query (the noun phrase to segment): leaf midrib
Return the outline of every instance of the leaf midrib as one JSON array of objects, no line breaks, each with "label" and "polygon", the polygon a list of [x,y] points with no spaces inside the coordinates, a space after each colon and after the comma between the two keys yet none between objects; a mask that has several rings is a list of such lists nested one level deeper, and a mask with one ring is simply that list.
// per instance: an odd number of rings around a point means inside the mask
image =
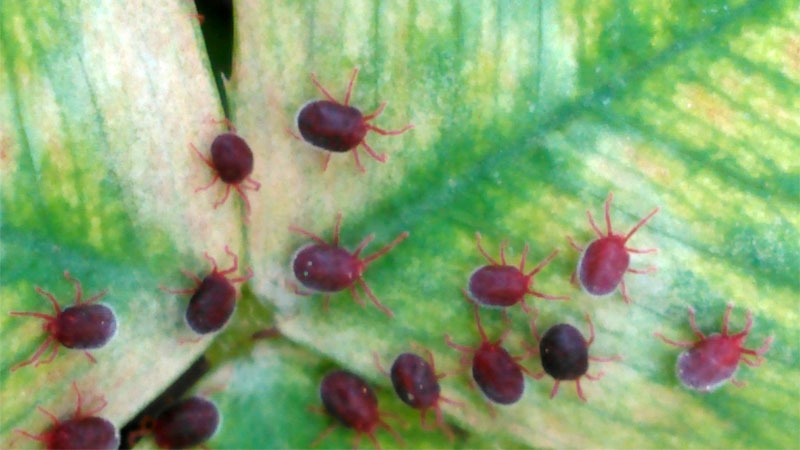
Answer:
[{"label": "leaf midrib", "polygon": [[[459,172],[429,170],[430,182],[411,191],[408,185],[379,201],[370,209],[374,212],[353,220],[362,223],[376,220],[375,216],[390,210],[400,215],[395,205],[404,205],[402,212],[404,219],[403,227],[412,228],[414,223],[424,220],[428,212],[437,209],[461,195],[471,186],[468,180],[481,179],[504,164],[518,157],[524,157],[551,132],[560,128],[587,114],[604,120],[603,116],[595,114],[604,102],[623,97],[630,91],[635,91],[643,80],[655,71],[671,63],[694,48],[729,32],[753,11],[765,2],[754,0],[731,12],[705,29],[694,33],[675,42],[669,47],[641,63],[619,78],[608,81],[578,97],[567,100],[555,107],[545,120],[538,123],[527,132],[520,132],[518,136],[526,136],[507,143],[497,152],[483,155]],[[387,230],[399,231],[400,223],[386,223]],[[776,7],[768,15],[760,17],[759,21],[765,21],[776,14]],[[292,340],[304,349],[310,347],[303,342]],[[310,350],[316,354],[328,357],[312,346]],[[511,436],[514,440],[528,444],[524,440]],[[246,248],[250,248],[253,244],[248,238]],[[413,197],[414,201],[405,201]],[[450,184],[453,179],[456,184]]]},{"label": "leaf midrib", "polygon": [[[409,205],[403,212],[404,221],[403,226],[409,228],[426,217],[425,212],[433,211],[452,201],[473,185],[468,180],[481,179],[514,158],[521,157],[538,143],[543,141],[547,134],[587,114],[613,127],[619,127],[621,115],[604,110],[602,103],[625,96],[628,92],[637,88],[639,83],[650,73],[672,62],[677,58],[699,45],[728,32],[763,2],[754,0],[729,14],[706,29],[677,42],[654,57],[644,62],[616,81],[608,82],[580,97],[567,101],[556,107],[546,120],[539,123],[528,132],[520,132],[518,136],[526,136],[506,144],[500,151],[483,156],[460,172],[433,171],[428,172],[432,181],[409,193],[408,186],[383,199],[371,209],[376,212],[360,218],[360,222],[369,222],[385,211],[395,210],[395,204]],[[683,235],[679,240],[694,248],[703,249],[706,253],[719,259],[723,258],[730,261],[731,255],[724,255],[714,252],[707,246],[696,240],[687,241]],[[762,195],[767,195],[755,180],[736,176],[737,180]],[[786,286],[793,283],[794,279],[764,273],[775,285]],[[632,123],[628,120],[624,125],[633,131],[637,130],[644,135],[651,135],[643,122]],[[389,231],[399,231],[400,224],[386,224]],[[779,10],[772,9],[769,16],[759,18],[766,21]],[[782,192],[781,198],[792,194]]]},{"label": "leaf midrib", "polygon": [[[636,88],[637,84],[653,71],[668,64],[681,55],[710,39],[726,33],[758,6],[766,2],[754,0],[731,12],[722,19],[711,24],[709,28],[677,42],[641,64],[616,80],[611,80],[579,97],[563,102],[552,110],[548,118],[540,122],[528,131],[520,131],[519,135],[528,137],[506,145],[498,151],[482,157],[460,172],[436,172],[430,173],[432,181],[413,191],[406,185],[392,195],[385,197],[372,208],[374,211],[393,210],[392,205],[404,204],[412,206],[403,211],[403,215],[406,219],[403,225],[407,227],[425,218],[424,212],[440,208],[452,198],[457,197],[470,185],[466,180],[480,179],[505,163],[517,157],[524,157],[523,153],[531,150],[530,142],[541,142],[547,134],[577,119],[583,114],[599,108],[602,102],[621,97],[627,92]],[[370,221],[370,215],[360,217],[362,222]],[[399,224],[394,224],[387,227],[389,229],[399,228]],[[406,198],[412,198],[416,201],[398,201]],[[770,17],[776,13],[773,8]]]}]

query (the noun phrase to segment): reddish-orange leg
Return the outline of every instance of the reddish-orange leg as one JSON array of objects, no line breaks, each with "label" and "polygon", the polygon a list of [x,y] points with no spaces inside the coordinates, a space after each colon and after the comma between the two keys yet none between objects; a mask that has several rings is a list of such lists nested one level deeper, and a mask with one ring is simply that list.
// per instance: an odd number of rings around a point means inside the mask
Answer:
[{"label": "reddish-orange leg", "polygon": [[[189,13],[189,17],[197,20],[199,25],[201,25],[204,23],[205,19],[204,15],[203,15],[198,12],[192,12],[194,13]],[[193,5],[194,1],[192,0],[183,0],[187,3],[192,3]]]},{"label": "reddish-orange leg", "polygon": [[[8,313],[13,316],[32,317],[41,319],[45,321],[42,327],[44,331],[48,333],[48,337],[30,358],[13,366],[10,370],[13,372],[22,367],[35,363],[34,367],[52,362],[57,355],[61,345],[55,337],[56,320],[62,311],[58,303],[53,294],[44,290],[38,286],[34,286],[35,291],[50,301],[54,310],[54,315],[31,312],[23,312],[13,311]],[[63,276],[75,285],[76,296],[75,297],[75,305],[83,305],[95,303],[108,293],[106,289],[84,301],[81,283],[72,277],[66,269]],[[42,354],[52,346],[52,353],[46,360],[38,361]],[[84,351],[85,356],[92,362],[96,364],[96,360],[88,351]]]},{"label": "reddish-orange leg", "polygon": [[[643,218],[625,235],[615,235],[611,224],[610,215],[610,206],[614,194],[610,192],[604,204],[604,218],[607,232],[603,233],[595,221],[590,210],[586,211],[587,217],[591,226],[598,238],[602,239],[615,236],[622,239],[623,245],[643,226],[659,211],[658,206]],[[626,269],[626,273],[637,274],[645,274],[654,272],[658,269],[653,266],[643,269],[634,269],[630,268]],[[626,303],[632,303],[628,294],[625,279],[620,279],[620,288],[623,298]],[[639,254],[657,252],[656,248],[642,249],[637,249],[625,246],[624,248],[627,252]],[[580,253],[584,252],[584,248],[575,243],[571,236],[567,236],[570,245]],[[572,273],[571,280],[573,284],[577,285],[577,271]]]},{"label": "reddish-orange leg", "polygon": [[[460,402],[444,397],[440,394],[435,403],[428,408],[424,408],[420,410],[420,422],[423,429],[431,431],[435,427],[428,427],[426,420],[427,413],[431,409],[435,410],[436,424],[445,434],[451,442],[454,441],[455,436],[452,430],[444,421],[441,409],[441,402],[452,404],[463,408],[464,404]],[[425,352],[427,361],[433,372],[436,376],[437,380],[446,377],[446,374],[442,373],[437,374],[435,364],[432,353],[426,348],[421,349]],[[373,356],[374,362],[378,370],[384,375],[391,378],[391,374],[382,366],[377,352],[373,352]]]},{"label": "reddish-orange leg", "polygon": [[[534,276],[539,272],[556,257],[559,251],[555,250],[542,261],[530,272],[525,274],[525,266],[529,249],[529,244],[525,243],[518,268],[523,275],[527,282],[528,287],[526,293],[534,296],[548,300],[569,300],[569,296],[553,296],[542,293],[531,288]],[[503,241],[500,248],[500,263],[492,258],[482,247],[481,243],[482,237],[480,233],[476,231],[476,244],[479,251],[491,265],[499,266],[503,266],[507,265],[505,252],[508,244],[508,240]],[[531,309],[523,296],[520,304],[524,312],[530,314]],[[506,314],[504,309],[504,315]]]},{"label": "reddish-orange leg", "polygon": [[[82,411],[83,403],[81,394],[78,388],[77,383],[73,381],[72,386],[77,398],[75,410],[71,419],[77,419],[87,417],[92,417],[107,406],[107,402],[103,396],[99,396],[100,405],[97,407],[88,411]],[[24,430],[18,429],[14,429],[15,433],[40,442],[46,443],[48,439],[48,433],[46,433],[35,435]],[[52,413],[40,406],[37,406],[37,410],[49,418],[53,425],[51,429],[53,429],[59,426],[60,422],[56,416]]]},{"label": "reddish-orange leg", "polygon": [[[688,308],[690,325],[697,340],[693,342],[687,341],[676,341],[668,338],[659,332],[654,332],[654,336],[660,339],[670,345],[682,348],[692,348],[698,343],[707,338],[699,329],[696,323],[695,310],[690,305]],[[754,350],[748,348],[740,347],[739,350],[744,354],[756,357],[755,361],[741,356],[740,360],[749,366],[756,367],[763,363],[764,359],[762,355],[769,349],[774,337],[770,335],[764,342],[760,348]],[[740,332],[733,335],[729,334],[729,322],[730,314],[733,308],[733,303],[728,303],[724,314],[721,335],[724,337],[729,337],[733,338],[746,336],[750,331],[753,323],[751,311],[746,311],[746,324],[744,329]]]},{"label": "reddish-orange leg", "polygon": [[[254,276],[252,268],[248,267],[246,274],[238,277],[230,278],[226,276],[238,271],[238,256],[231,251],[227,244],[224,249],[226,253],[232,258],[232,264],[230,268],[220,271],[216,260],[205,251],[204,256],[212,266],[211,274],[216,274],[224,277],[232,284],[242,283],[248,280]],[[202,284],[202,280],[193,273],[185,269],[180,269],[183,274],[194,282],[194,287],[182,289],[170,289],[163,286],[158,286],[162,291],[176,295],[193,295]],[[202,340],[202,336],[198,337],[178,339],[180,344],[195,343]]]},{"label": "reddish-orange leg", "polygon": [[[381,102],[377,109],[373,113],[365,115],[363,119],[367,129],[382,135],[399,135],[415,127],[412,123],[398,130],[384,130],[368,123],[378,117],[383,111],[387,102]],[[343,103],[334,98],[322,85],[318,80],[316,74],[312,73],[311,78],[314,84],[329,101],[346,106],[350,105],[349,104],[352,92],[359,69],[355,67],[349,81],[346,95]],[[361,163],[358,154],[358,146],[363,147],[367,154],[378,162],[383,163],[387,160],[387,155],[376,153],[373,148],[368,145],[364,139],[352,150],[354,159],[357,166],[362,173],[367,171]],[[332,153],[328,152],[325,159],[323,167],[323,172],[327,169]]]},{"label": "reddish-orange leg", "polygon": [[[224,249],[227,254],[232,257],[233,262],[230,268],[220,271],[216,260],[205,251],[204,256],[212,266],[212,273],[225,276],[238,270],[238,256],[231,251],[227,244]],[[191,272],[185,269],[180,270],[186,277],[191,279],[196,285],[192,288],[175,290],[160,286],[160,289],[168,293],[179,295],[186,295],[193,294],[202,283],[200,278]],[[254,276],[252,268],[248,267],[245,275],[234,278],[227,278],[230,283],[241,283],[248,280]]]},{"label": "reddish-orange leg", "polygon": [[[505,328],[500,337],[493,342],[489,340],[480,320],[478,305],[472,301],[467,291],[462,289],[462,294],[464,298],[473,310],[473,314],[481,341],[481,345],[488,343],[494,346],[500,346],[505,340],[511,332],[510,321],[507,315],[504,316]],[[458,344],[453,341],[449,334],[445,334],[445,340],[447,345],[461,353],[460,361],[461,369],[452,374],[462,373],[469,369],[475,354],[480,347],[470,347]],[[527,375],[536,378],[536,375],[520,364],[518,363],[530,356],[530,352],[527,352],[520,356],[512,357],[518,368]],[[487,401],[487,404],[490,410],[490,414],[494,417],[496,412],[492,403]],[[476,388],[470,376],[469,383],[471,388]]]},{"label": "reddish-orange leg", "polygon": [[[353,441],[353,449],[357,449],[361,439],[362,435],[366,435],[377,449],[382,449],[374,434],[376,428],[379,427],[383,428],[391,433],[401,446],[404,446],[404,440],[394,429],[383,420],[379,418],[376,427],[371,430],[363,432],[355,429],[356,434]],[[309,445],[310,449],[315,447],[336,429],[340,425],[337,423],[333,423],[320,433],[320,435]],[[327,412],[322,408],[316,407],[308,407],[307,409],[311,412],[323,416],[328,416]],[[384,411],[379,411],[379,416],[389,416],[390,414]]]},{"label": "reddish-orange leg", "polygon": [[[352,253],[352,257],[358,259],[360,264],[364,266],[363,272],[367,266],[388,252],[408,237],[409,232],[403,232],[391,242],[369,256],[359,259],[361,253],[368,244],[373,240],[375,236],[371,234],[364,238]],[[355,284],[358,284],[366,294],[374,305],[390,317],[393,317],[393,312],[381,303],[364,280],[362,276],[359,276],[348,289],[353,296],[355,301],[363,306],[364,302],[356,291]],[[339,238],[342,219],[342,213],[338,212],[333,235],[333,240],[330,245],[323,239],[317,235],[299,227],[292,225],[289,228],[290,231],[303,235],[310,238],[319,244],[324,245],[339,246]],[[330,294],[326,292],[324,307],[327,312]]]},{"label": "reddish-orange leg", "polygon": [[[591,381],[596,381],[604,377],[603,371],[593,375],[587,373],[575,380],[576,391],[578,396],[582,401],[586,402],[587,400],[583,392],[581,385],[581,378],[585,377]],[[537,342],[541,342],[541,336],[536,327],[536,320],[538,316],[538,310],[534,310],[529,324],[531,332]],[[584,315],[589,326],[590,336],[586,341],[587,349],[590,348],[595,338],[595,332],[593,323],[588,313]],[[611,362],[623,360],[621,356],[617,355],[612,357],[599,357],[589,356],[589,361],[600,362]],[[561,380],[556,379],[550,394],[551,400],[558,393]],[[542,377],[546,373],[543,372],[536,374],[537,379]]]},{"label": "reddish-orange leg", "polygon": [[[215,209],[224,204],[230,194],[231,187],[238,192],[245,205],[246,213],[245,220],[249,222],[249,215],[251,211],[251,206],[245,190],[251,190],[256,191],[260,190],[261,184],[248,175],[244,180],[236,183],[227,183],[225,191],[221,199],[214,203],[213,208]],[[197,193],[211,188],[220,178],[212,160],[206,158],[192,143],[188,143],[190,147],[205,164],[214,171],[214,175],[211,180],[207,185],[196,188],[194,192]],[[220,120],[210,119],[211,123],[218,124],[224,124],[233,133],[237,132],[236,128],[226,117]]]}]

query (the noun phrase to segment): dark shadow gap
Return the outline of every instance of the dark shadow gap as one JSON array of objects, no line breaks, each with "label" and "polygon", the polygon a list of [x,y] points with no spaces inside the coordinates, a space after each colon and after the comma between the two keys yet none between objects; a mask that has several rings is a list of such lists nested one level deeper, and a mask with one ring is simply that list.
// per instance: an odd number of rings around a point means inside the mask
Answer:
[{"label": "dark shadow gap", "polygon": [[194,363],[163,392],[146,406],[144,409],[120,429],[120,449],[131,449],[128,440],[131,433],[139,429],[144,418],[149,417],[153,418],[157,414],[166,407],[177,400],[182,398],[187,391],[199,381],[199,379],[209,371],[210,366],[205,356],[201,355]]},{"label": "dark shadow gap", "polygon": [[230,118],[230,113],[226,91],[223,82],[223,77],[230,79],[232,68],[233,34],[233,7],[232,0],[195,0],[198,13],[202,16],[201,28],[215,81],[225,116]]}]

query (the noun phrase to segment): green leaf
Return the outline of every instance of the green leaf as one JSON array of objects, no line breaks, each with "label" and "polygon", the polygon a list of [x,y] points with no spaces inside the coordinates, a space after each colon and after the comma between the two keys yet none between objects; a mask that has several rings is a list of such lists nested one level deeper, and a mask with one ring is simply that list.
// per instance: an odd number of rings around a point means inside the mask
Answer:
[{"label": "green leaf", "polygon": [[[598,333],[593,355],[624,354],[624,363],[603,365],[604,380],[583,385],[590,402],[581,403],[568,384],[554,400],[547,400],[553,381],[528,381],[524,399],[491,419],[483,398],[466,388],[466,375],[443,379],[444,394],[468,402],[466,409],[446,408],[450,420],[475,434],[499,436],[527,446],[596,446],[789,447],[798,442],[795,384],[798,380],[795,315],[798,292],[798,167],[791,150],[798,144],[797,2],[674,2],[436,2],[375,1],[315,3],[242,1],[237,3],[234,69],[228,92],[233,118],[241,133],[260,154],[254,174],[267,185],[256,197],[247,242],[256,275],[252,286],[258,299],[292,317],[280,326],[288,338],[362,374],[385,388],[389,385],[371,363],[372,350],[386,360],[418,343],[431,348],[445,371],[456,370],[458,354],[444,345],[444,332],[460,343],[478,342],[472,316],[459,291],[482,260],[475,247],[474,232],[482,232],[493,255],[503,239],[510,239],[509,255],[516,262],[524,243],[531,243],[531,261],[539,261],[555,248],[563,252],[536,279],[538,290],[572,296],[571,302],[532,301],[541,311],[539,327],[567,321],[585,330],[584,311],[593,316]],[[344,293],[333,297],[330,314],[324,314],[320,298],[300,298],[286,288],[292,255],[308,239],[285,231],[293,224],[329,238],[337,210],[344,213],[342,243],[352,249],[366,234],[376,233],[373,251],[407,229],[412,236],[366,271],[366,281],[396,316],[391,320],[371,306],[363,310]],[[707,396],[682,389],[673,369],[678,352],[652,337],[656,330],[678,339],[690,337],[685,307],[695,306],[702,330],[716,332],[727,301],[734,302],[733,328],[743,327],[743,309],[753,311],[755,324],[747,345],[754,347],[770,334],[777,338],[764,366],[738,372],[747,388],[725,387]],[[399,137],[367,136],[371,146],[390,157],[382,166],[360,152],[368,174],[359,174],[349,154],[335,154],[326,173],[321,171],[323,154],[294,139],[284,130],[295,129],[294,116],[305,102],[321,97],[308,76],[313,71],[335,98],[343,99],[351,69],[361,68],[351,104],[370,113],[384,100],[390,103],[374,124],[392,130],[412,122],[417,128]],[[631,242],[638,247],[659,247],[659,254],[634,255],[632,267],[660,266],[656,274],[625,277],[634,305],[625,305],[618,294],[594,300],[567,282],[579,256],[566,245],[565,234],[587,243],[592,236],[584,210],[600,215],[604,198],[613,190],[612,220],[617,230],[628,229],[656,205],[662,210]],[[291,446],[311,442],[324,426],[301,417],[291,428]],[[532,342],[523,313],[515,308],[509,348],[519,353],[521,340]],[[272,430],[252,429],[251,442],[269,446],[285,445],[286,439]],[[481,311],[492,337],[502,329],[499,311]],[[284,404],[264,386],[263,404]],[[245,441],[220,438],[216,446],[244,445]],[[405,409],[396,399],[384,406],[394,413]],[[334,439],[321,445],[343,446],[345,441]],[[381,434],[381,443],[392,446],[391,436]]]},{"label": "green leaf", "polygon": [[[251,334],[271,316],[271,312],[257,301],[248,291],[238,305],[239,318],[215,343],[205,355],[213,372],[205,377],[196,388],[194,394],[208,397],[216,403],[223,412],[224,424],[208,444],[220,448],[307,448],[314,438],[331,424],[331,420],[309,411],[320,407],[318,394],[319,382],[328,371],[337,368],[337,364],[302,346],[293,343],[286,339],[252,341]],[[440,432],[425,431],[419,427],[419,412],[405,407],[397,408],[394,391],[387,386],[380,386],[377,391],[382,410],[388,410],[399,417],[389,419],[405,441],[417,448],[442,448],[450,446],[448,439]],[[506,448],[519,446],[503,438],[469,434],[464,429],[455,429],[460,442],[471,448],[488,448],[494,446]],[[338,430],[320,444],[327,446],[348,447],[352,438],[350,430]],[[385,444],[393,446],[397,444],[379,437]],[[152,446],[153,441],[141,441],[146,446]]]},{"label": "green leaf", "polygon": [[[194,187],[205,184],[211,176],[188,147],[189,142],[206,145],[220,127],[208,124],[208,119],[222,114],[190,5],[179,2],[119,3],[33,1],[0,3],[0,147],[2,151],[2,280],[0,314],[3,348],[0,358],[1,447],[38,445],[11,432],[15,427],[39,433],[50,421],[34,409],[39,405],[60,416],[72,412],[76,401],[70,386],[74,379],[86,396],[104,395],[109,404],[101,414],[120,426],[174,379],[209,343],[179,345],[179,339],[192,337],[182,319],[184,301],[158,290],[159,284],[178,288],[187,283],[178,270],[183,266],[196,271],[206,268],[203,251],[222,257],[225,243],[238,249],[240,242],[237,207],[230,204],[212,211],[212,194],[193,194]],[[84,292],[90,295],[109,289],[102,302],[115,310],[119,331],[109,344],[94,352],[98,364],[90,364],[82,352],[63,348],[53,363],[36,368],[28,366],[11,373],[9,368],[31,356],[45,338],[40,319],[9,316],[9,311],[53,312],[47,300],[34,292],[34,285],[53,292],[64,307],[73,304],[74,289],[61,275],[66,270],[83,282]]]},{"label": "green leaf", "polygon": [[[187,146],[205,149],[222,127],[209,122],[223,115],[190,1],[106,4],[38,1],[0,3],[0,232],[0,326],[4,350],[0,354],[0,447],[38,445],[11,433],[17,427],[37,433],[49,424],[36,405],[65,416],[75,406],[69,383],[110,401],[102,415],[122,426],[205,351],[213,370],[194,390],[215,400],[223,415],[222,427],[208,444],[215,448],[307,447],[333,421],[306,410],[319,405],[318,384],[328,370],[341,366],[365,376],[377,389],[381,408],[410,448],[615,447],[797,447],[800,416],[797,316],[800,263],[800,170],[794,150],[800,142],[798,36],[800,5],[796,0],[622,1],[428,2],[384,0],[338,2],[236,1],[234,69],[227,90],[234,124],[256,153],[254,177],[263,187],[249,195],[254,208],[246,225],[239,198],[213,209],[224,188],[194,194],[212,175]],[[496,408],[496,418],[459,369],[459,354],[444,344],[444,333],[465,346],[479,342],[471,310],[459,292],[483,259],[474,244],[477,230],[492,256],[507,238],[509,261],[517,262],[525,242],[530,244],[529,268],[557,248],[562,253],[535,278],[538,291],[570,295],[570,302],[527,301],[540,309],[539,330],[567,321],[585,332],[584,312],[592,315],[597,333],[593,356],[625,355],[624,362],[590,366],[590,373],[605,372],[604,380],[582,384],[589,403],[580,402],[569,383],[550,401],[551,379],[526,380],[526,393],[516,405]],[[293,253],[308,240],[287,230],[292,224],[329,238],[338,211],[343,212],[342,244],[351,249],[370,232],[377,235],[367,254],[409,230],[410,237],[370,267],[364,278],[395,316],[392,320],[370,304],[363,310],[345,293],[335,295],[326,314],[320,297],[299,297],[286,287]],[[743,327],[745,309],[753,311],[754,327],[745,344],[756,348],[768,335],[776,338],[762,367],[737,372],[747,387],[725,386],[706,396],[684,389],[674,375],[677,350],[652,337],[654,330],[680,341],[692,338],[685,307],[694,305],[702,331],[717,333],[727,301],[733,302],[732,329]],[[351,103],[366,113],[389,101],[375,125],[394,130],[412,122],[416,128],[398,137],[367,136],[371,147],[390,156],[385,166],[359,152],[368,173],[359,174],[350,154],[335,154],[326,173],[321,170],[324,154],[288,135],[300,106],[321,96],[309,79],[313,71],[335,97],[342,99],[353,66],[361,68]],[[91,365],[81,353],[64,349],[51,365],[8,370],[32,354],[45,337],[37,320],[8,316],[9,310],[47,312],[48,302],[34,292],[34,285],[53,292],[67,306],[73,299],[72,287],[61,275],[68,268],[90,294],[110,289],[103,301],[116,311],[120,331]],[[624,304],[619,293],[593,299],[568,282],[580,256],[567,245],[566,234],[585,244],[593,235],[584,211],[600,216],[604,199],[613,190],[612,219],[616,231],[628,229],[656,205],[662,209],[630,242],[638,248],[659,247],[658,254],[633,255],[632,267],[659,266],[656,274],[625,276],[633,305]],[[226,266],[226,243],[257,273],[244,289],[233,320],[223,332],[194,345],[178,343],[193,336],[182,319],[185,300],[157,289],[188,286],[179,269],[207,271],[206,250]],[[387,366],[395,355],[418,345],[434,351],[445,396],[465,402],[465,408],[445,406],[446,421],[457,430],[455,443],[419,427],[418,413],[400,402],[372,362],[373,350]],[[532,342],[526,316],[515,306],[507,346],[513,355]],[[504,325],[499,310],[480,310],[489,337],[499,336]],[[339,428],[319,447],[347,447],[354,432]],[[253,342],[251,333],[277,323],[285,338]],[[389,433],[378,432],[382,446],[397,445]],[[541,370],[534,357],[524,365]]]}]

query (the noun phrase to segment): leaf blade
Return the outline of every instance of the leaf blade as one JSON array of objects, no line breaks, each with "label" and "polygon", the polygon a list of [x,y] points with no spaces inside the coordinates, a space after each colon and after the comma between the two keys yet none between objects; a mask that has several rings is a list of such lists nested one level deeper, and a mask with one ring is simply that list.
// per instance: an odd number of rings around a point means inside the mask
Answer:
[{"label": "leaf blade", "polygon": [[[102,414],[119,426],[186,367],[209,342],[181,349],[176,342],[185,331],[180,301],[158,290],[158,284],[179,283],[177,273],[182,263],[199,270],[202,251],[220,254],[225,243],[238,247],[239,231],[224,222],[238,215],[231,207],[213,212],[206,197],[192,195],[192,187],[207,177],[187,147],[188,142],[208,142],[214,131],[202,121],[222,113],[190,12],[182,2],[96,5],[92,2],[30,2],[24,5],[6,2],[0,5],[0,107],[2,146],[2,304],[0,316],[6,349],[0,358],[3,413],[0,435],[4,446],[30,445],[11,432],[15,427],[37,432],[49,423],[45,417],[30,413],[37,404],[59,415],[75,407],[69,384],[75,379],[87,395],[105,395],[110,404]],[[61,278],[65,268],[82,281],[86,292],[111,291],[102,301],[116,311],[119,332],[108,345],[96,352],[98,364],[89,364],[80,352],[65,350],[49,365],[9,373],[10,366],[29,356],[44,339],[38,323],[7,315],[10,310],[46,311],[47,303],[34,292],[34,284],[54,292],[65,306],[71,303],[72,287]]]}]

